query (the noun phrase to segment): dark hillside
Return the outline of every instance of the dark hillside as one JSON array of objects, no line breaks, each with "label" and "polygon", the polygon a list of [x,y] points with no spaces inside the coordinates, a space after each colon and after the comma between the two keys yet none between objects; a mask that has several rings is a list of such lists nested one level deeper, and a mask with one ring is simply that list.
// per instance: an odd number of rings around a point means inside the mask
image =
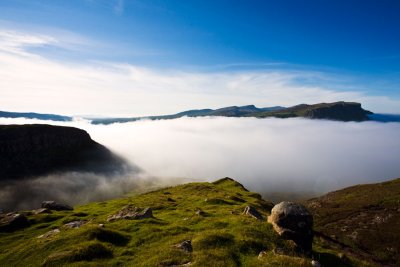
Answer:
[{"label": "dark hillside", "polygon": [[322,197],[309,200],[306,204],[309,210],[313,213],[315,222],[315,230],[322,233],[333,241],[343,245],[370,257],[384,265],[395,266],[400,266],[400,260],[400,179],[396,179],[388,182],[373,184],[360,185],[354,186],[330,193]]},{"label": "dark hillside", "polygon": [[123,161],[111,153],[108,149],[92,140],[87,132],[83,130],[71,127],[64,127],[63,126],[39,125],[0,125],[0,180],[16,179],[49,173],[53,171],[74,170],[81,170],[97,172],[112,172],[117,171],[124,165]]}]

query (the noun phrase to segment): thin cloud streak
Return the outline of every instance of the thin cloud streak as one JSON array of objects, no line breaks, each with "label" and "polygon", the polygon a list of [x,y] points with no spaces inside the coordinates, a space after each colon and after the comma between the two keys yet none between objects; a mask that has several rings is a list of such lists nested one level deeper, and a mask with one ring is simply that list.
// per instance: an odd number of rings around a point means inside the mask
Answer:
[{"label": "thin cloud streak", "polygon": [[68,49],[63,40],[45,35],[28,35],[18,32],[0,31],[0,92],[2,96],[0,106],[2,110],[17,111],[29,111],[75,115],[87,114],[109,116],[132,116],[166,114],[197,108],[217,108],[225,106],[254,104],[262,107],[280,105],[288,106],[304,103],[330,102],[342,100],[362,102],[365,108],[380,112],[393,113],[399,112],[400,100],[382,96],[370,96],[358,91],[339,91],[320,85],[313,85],[308,81],[329,79],[328,75],[314,71],[266,70],[252,70],[203,72],[146,68],[130,64],[99,62],[61,62],[33,52],[29,48],[33,46],[63,46]]}]

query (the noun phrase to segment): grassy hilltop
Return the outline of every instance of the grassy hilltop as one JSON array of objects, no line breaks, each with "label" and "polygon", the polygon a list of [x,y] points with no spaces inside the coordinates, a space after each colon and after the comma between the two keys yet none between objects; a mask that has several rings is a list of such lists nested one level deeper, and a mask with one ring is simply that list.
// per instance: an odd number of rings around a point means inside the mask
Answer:
[{"label": "grassy hilltop", "polygon": [[[72,211],[54,211],[50,214],[27,215],[32,226],[10,233],[0,233],[0,266],[180,266],[227,266],[311,266],[311,258],[295,254],[291,241],[281,239],[266,220],[273,204],[262,199],[259,194],[247,191],[242,185],[229,178],[225,178],[212,183],[191,183],[159,190],[136,196],[128,196],[124,198],[78,206]],[[332,250],[322,246],[317,241],[314,245],[313,257],[325,266],[366,266],[363,263],[340,254],[340,250]],[[125,205],[133,205],[139,207],[152,207],[154,218],[138,220],[128,220],[122,219],[108,222],[107,218],[121,210]],[[247,205],[255,207],[265,219],[259,220],[241,213]],[[175,246],[185,240],[191,240],[194,252],[187,252]],[[80,228],[68,228],[65,224],[73,221],[86,221]],[[259,259],[258,255],[262,251],[266,251],[265,255]],[[59,231],[48,232],[57,228]]]}]

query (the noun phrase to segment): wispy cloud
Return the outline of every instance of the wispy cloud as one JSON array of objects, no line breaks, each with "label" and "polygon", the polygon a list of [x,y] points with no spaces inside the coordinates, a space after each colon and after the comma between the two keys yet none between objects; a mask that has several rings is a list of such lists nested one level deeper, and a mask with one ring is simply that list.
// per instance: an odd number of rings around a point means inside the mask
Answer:
[{"label": "wispy cloud", "polygon": [[319,72],[303,70],[266,69],[229,71],[224,70],[214,71],[163,70],[154,68],[145,68],[137,65],[105,62],[88,62],[83,60],[79,62],[58,61],[34,52],[28,48],[40,46],[61,46],[65,49],[69,49],[60,38],[41,34],[26,34],[22,32],[0,30],[0,106],[2,110],[48,112],[68,114],[86,114],[116,116],[128,116],[172,113],[187,109],[208,107],[217,108],[222,106],[254,104],[260,106],[284,105],[288,106],[303,103],[329,102],[341,100],[362,102],[366,108],[382,112],[399,112],[400,101],[386,96],[370,96],[359,91],[347,90],[336,90],[330,86],[309,82],[315,80],[333,80],[329,75]]},{"label": "wispy cloud", "polygon": [[58,41],[54,37],[43,35],[33,35],[25,33],[9,30],[0,30],[0,51],[21,55],[28,56],[33,55],[26,51],[26,50],[31,47],[46,46],[44,45],[56,44]]}]

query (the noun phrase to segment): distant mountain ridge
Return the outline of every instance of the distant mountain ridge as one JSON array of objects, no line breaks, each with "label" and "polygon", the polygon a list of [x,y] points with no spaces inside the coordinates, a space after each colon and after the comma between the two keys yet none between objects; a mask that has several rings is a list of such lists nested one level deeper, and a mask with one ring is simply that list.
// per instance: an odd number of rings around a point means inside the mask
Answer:
[{"label": "distant mountain ridge", "polygon": [[270,117],[283,118],[300,117],[312,119],[322,119],[342,121],[365,121],[370,120],[369,115],[374,114],[371,112],[363,109],[360,103],[339,101],[341,102],[327,103],[321,103],[312,105],[302,104],[286,108],[281,106],[277,106],[264,108],[258,108],[253,105],[241,106],[231,106],[213,110],[213,109],[190,110],[170,115],[124,118],[101,118],[92,120],[92,124],[102,124],[121,123],[135,121],[142,119],[156,120],[160,120],[180,118],[185,116],[190,117],[215,116],[230,117],[248,117],[265,118]]},{"label": "distant mountain ridge", "polygon": [[[357,121],[400,122],[400,115],[396,114],[377,114],[367,110],[363,109],[360,103],[339,101],[339,102],[311,104],[301,104],[290,107],[274,106],[273,107],[259,108],[253,105],[239,106],[232,106],[215,109],[199,109],[183,111],[175,114],[166,115],[148,116],[137,117],[85,118],[93,124],[105,124],[133,122],[139,120],[164,120],[175,119],[183,117],[201,117],[210,116],[233,117],[246,117],[267,118],[271,117],[280,118],[288,118],[299,117],[311,119],[320,119],[342,121]],[[0,111],[0,117],[7,118],[23,118],[58,121],[72,121],[73,117],[51,114],[43,114],[30,112],[28,113],[12,112]]]},{"label": "distant mountain ridge", "polygon": [[42,120],[61,121],[72,121],[72,117],[59,115],[51,114],[44,114],[31,112],[27,112],[23,113],[24,112],[16,112],[0,111],[0,117],[7,118],[19,118],[38,119]]},{"label": "distant mountain ridge", "polygon": [[156,120],[163,120],[180,118],[185,116],[188,117],[198,117],[211,116],[234,117],[243,117],[248,115],[257,113],[277,111],[286,108],[279,106],[270,107],[264,108],[258,108],[253,105],[249,105],[245,106],[231,106],[213,110],[214,109],[207,109],[191,110],[185,111],[170,115],[150,116],[141,117],[123,118],[105,118],[93,119],[92,122],[94,124],[104,124],[119,123],[130,122],[139,120],[143,119]]}]

